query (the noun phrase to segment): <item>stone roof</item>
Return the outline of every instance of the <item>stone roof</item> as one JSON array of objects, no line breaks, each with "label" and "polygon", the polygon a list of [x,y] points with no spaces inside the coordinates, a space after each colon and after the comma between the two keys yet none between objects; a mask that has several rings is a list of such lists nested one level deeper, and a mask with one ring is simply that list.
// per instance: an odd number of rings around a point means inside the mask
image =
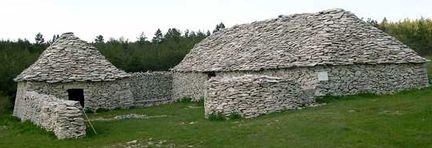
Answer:
[{"label": "stone roof", "polygon": [[65,33],[42,53],[37,61],[15,78],[15,81],[44,81],[49,83],[81,81],[112,81],[117,79],[121,79],[126,77],[130,77],[130,74],[118,69],[111,63],[93,46],[77,37],[75,37],[73,33]]},{"label": "stone roof", "polygon": [[353,13],[340,9],[324,10],[317,13],[307,13],[284,16],[279,16],[278,18],[238,25],[217,32],[195,45],[193,49],[186,56],[179,65],[175,66],[172,70],[177,71],[240,71],[249,70],[256,71],[264,69],[274,69],[296,67],[302,67],[322,65],[378,64],[387,63],[423,63],[428,60],[417,55],[417,53],[399,41],[355,16]]}]

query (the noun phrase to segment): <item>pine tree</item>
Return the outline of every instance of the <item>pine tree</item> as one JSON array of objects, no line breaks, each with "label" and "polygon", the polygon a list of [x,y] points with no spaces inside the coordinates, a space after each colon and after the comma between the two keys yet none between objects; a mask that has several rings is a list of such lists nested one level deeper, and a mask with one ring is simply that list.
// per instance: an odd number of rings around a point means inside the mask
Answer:
[{"label": "pine tree", "polygon": [[43,44],[45,40],[44,40],[43,36],[40,32],[36,34],[35,40],[36,44]]},{"label": "pine tree", "polygon": [[225,26],[221,21],[221,23],[216,25],[216,27],[213,31],[213,33],[214,33],[221,30],[225,28]]},{"label": "pine tree", "polygon": [[104,37],[102,35],[98,35],[97,37],[96,35],[95,43],[104,43]]},{"label": "pine tree", "polygon": [[180,31],[178,29],[174,28],[169,28],[167,32],[164,37],[164,39],[168,40],[172,40],[177,41],[180,39],[181,35]]},{"label": "pine tree", "polygon": [[383,30],[385,32],[387,31],[387,27],[386,29],[388,22],[386,18],[387,17],[384,17],[379,26],[379,29]]},{"label": "pine tree", "polygon": [[186,29],[184,35],[185,38],[189,38],[189,36],[190,30],[188,29]]},{"label": "pine tree", "polygon": [[147,37],[146,37],[144,32],[140,32],[142,33],[137,37],[137,43],[141,45],[145,44],[147,40]]},{"label": "pine tree", "polygon": [[153,43],[158,43],[162,42],[163,38],[164,38],[161,30],[160,29],[156,29],[158,30],[156,31],[152,40]]},{"label": "pine tree", "polygon": [[47,43],[51,45],[53,43],[59,38],[59,35],[57,34],[58,35],[54,34],[52,38],[52,39]]},{"label": "pine tree", "polygon": [[365,21],[375,27],[379,28],[379,25],[377,21],[373,19],[369,18]]}]

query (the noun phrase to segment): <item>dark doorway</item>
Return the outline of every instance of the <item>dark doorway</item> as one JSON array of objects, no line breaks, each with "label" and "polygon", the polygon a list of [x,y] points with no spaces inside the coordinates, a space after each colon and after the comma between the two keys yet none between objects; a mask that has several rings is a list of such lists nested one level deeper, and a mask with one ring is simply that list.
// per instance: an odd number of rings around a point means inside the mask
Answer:
[{"label": "dark doorway", "polygon": [[83,108],[84,106],[84,94],[83,89],[69,89],[67,90],[68,94],[69,100],[72,100],[80,102],[80,104]]}]

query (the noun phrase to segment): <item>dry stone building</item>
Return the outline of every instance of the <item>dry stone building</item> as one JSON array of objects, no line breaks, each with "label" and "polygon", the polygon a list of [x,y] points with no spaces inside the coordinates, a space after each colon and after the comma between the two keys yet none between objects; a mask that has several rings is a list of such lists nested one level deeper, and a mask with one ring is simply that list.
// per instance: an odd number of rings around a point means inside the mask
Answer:
[{"label": "dry stone building", "polygon": [[37,61],[15,78],[18,83],[17,93],[13,115],[18,117],[23,120],[29,120],[42,127],[55,133],[59,139],[82,137],[85,133],[85,127],[81,114],[83,108],[88,110],[124,108],[150,106],[171,102],[172,76],[171,72],[153,72],[127,73],[118,69],[112,64],[94,47],[90,44],[78,38],[72,33],[64,33],[49,47],[42,53]]},{"label": "dry stone building", "polygon": [[[196,45],[182,61],[169,72],[126,73],[113,65],[94,47],[70,33],[64,34],[42,53],[38,60],[15,78],[18,83],[14,114],[24,120],[40,121],[40,110],[25,101],[41,99],[46,95],[53,96],[39,106],[50,106],[45,103],[54,100],[58,104],[65,104],[55,99],[77,101],[83,108],[93,110],[149,106],[168,102],[185,97],[197,99],[205,98],[205,114],[221,113],[225,115],[232,113],[239,113],[244,117],[254,117],[258,115],[285,109],[290,109],[313,103],[316,96],[333,95],[349,95],[361,93],[372,93],[383,94],[407,89],[427,87],[429,85],[425,65],[426,59],[419,56],[411,49],[394,38],[356,17],[353,13],[340,9],[334,9],[313,13],[297,14],[239,25],[216,32]],[[58,112],[69,116],[69,112],[60,107],[54,111],[48,110],[44,107],[47,113]]]},{"label": "dry stone building", "polygon": [[60,99],[78,101],[86,109],[92,110],[137,107],[148,106],[171,102],[172,76],[170,72],[151,72],[127,73],[117,68],[112,64],[94,47],[86,42],[81,40],[72,33],[65,33],[49,47],[44,51],[36,62],[15,78],[18,83],[17,96],[14,110],[18,111],[27,106],[21,106],[23,97],[27,91],[34,91],[41,94],[52,95]]},{"label": "dry stone building", "polygon": [[201,98],[206,96],[208,81],[211,77],[237,78],[246,75],[264,75],[292,80],[299,84],[300,88],[307,93],[312,93],[316,96],[331,95],[351,95],[361,93],[389,93],[407,89],[428,87],[428,80],[425,65],[426,59],[421,57],[414,51],[399,41],[355,16],[353,13],[340,9],[334,9],[313,13],[296,14],[287,16],[279,16],[278,18],[238,25],[217,32],[196,45],[186,56],[181,63],[173,68],[173,97],[177,99],[183,97]]},{"label": "dry stone building", "polygon": [[21,110],[22,98],[26,91],[34,91],[38,93],[52,95],[60,99],[78,101],[85,108],[95,110],[101,108],[108,109],[121,108],[125,108],[129,106],[133,103],[132,93],[130,89],[129,84],[125,79],[130,77],[131,75],[123,71],[118,69],[113,65],[94,47],[70,33],[65,33],[42,53],[37,61],[15,78],[18,83],[17,93],[15,107],[15,111]]}]

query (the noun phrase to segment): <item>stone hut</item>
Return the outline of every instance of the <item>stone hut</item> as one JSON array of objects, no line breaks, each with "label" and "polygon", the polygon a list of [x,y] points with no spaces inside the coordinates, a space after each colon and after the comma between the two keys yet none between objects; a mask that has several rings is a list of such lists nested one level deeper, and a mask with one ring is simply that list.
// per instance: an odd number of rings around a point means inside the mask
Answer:
[{"label": "stone hut", "polygon": [[94,47],[85,41],[81,40],[72,33],[64,33],[50,46],[41,54],[38,60],[14,79],[18,84],[14,113],[15,114],[26,107],[23,102],[24,98],[26,92],[33,91],[42,94],[52,95],[60,99],[79,101],[84,108],[92,110],[101,109],[125,108],[131,106],[134,98],[127,80],[131,75],[118,69],[111,63]]},{"label": "stone hut", "polygon": [[420,56],[410,48],[399,41],[355,16],[353,13],[340,9],[334,9],[313,13],[295,14],[262,21],[258,21],[247,24],[238,25],[219,31],[208,37],[194,47],[178,65],[173,68],[173,98],[192,97],[196,99],[204,97],[207,89],[207,81],[212,77],[237,77],[245,75],[264,75],[293,80],[305,91],[317,96],[330,95],[351,95],[361,93],[372,93],[383,94],[407,89],[427,87],[429,85],[425,65],[426,59]]}]

